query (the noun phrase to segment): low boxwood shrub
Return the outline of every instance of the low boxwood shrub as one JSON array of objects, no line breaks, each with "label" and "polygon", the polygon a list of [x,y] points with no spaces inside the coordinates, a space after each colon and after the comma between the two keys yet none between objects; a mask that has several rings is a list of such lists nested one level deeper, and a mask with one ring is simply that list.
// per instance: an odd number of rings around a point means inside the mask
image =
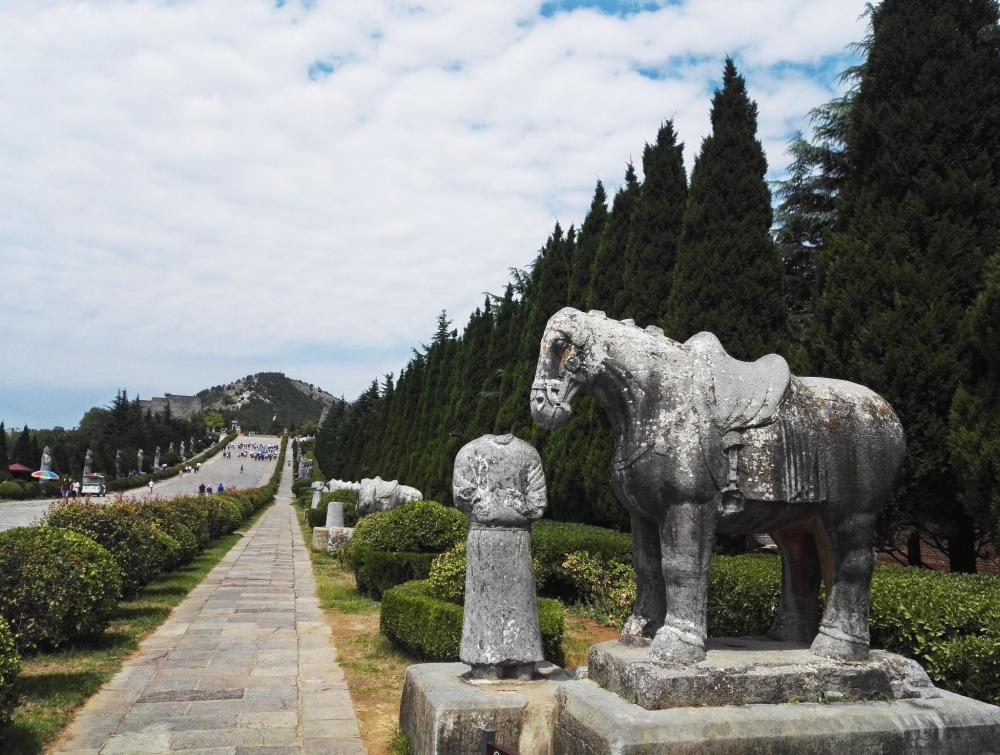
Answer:
[{"label": "low boxwood shrub", "polygon": [[354,572],[358,591],[373,598],[378,599],[390,588],[405,582],[427,578],[433,562],[437,555],[433,553],[413,553],[378,551],[367,548],[351,548],[351,566]]},{"label": "low boxwood shrub", "polygon": [[19,483],[9,479],[8,481],[0,482],[0,498],[5,499],[19,499],[23,496],[24,492],[23,488]]},{"label": "low boxwood shrub", "polygon": [[[380,629],[386,637],[419,659],[438,661],[457,661],[459,654],[463,616],[462,606],[435,597],[427,581],[411,581],[391,588],[383,595],[380,616]],[[540,624],[545,659],[561,665],[564,660],[562,645],[564,630],[562,605],[556,600],[540,598],[538,602]]]},{"label": "low boxwood shrub", "polygon": [[209,526],[212,538],[220,537],[237,529],[242,522],[243,517],[241,508],[236,502],[225,496],[211,495],[201,499],[207,511]]},{"label": "low boxwood shrub", "polygon": [[20,650],[29,651],[44,647],[55,647],[71,640],[96,634],[104,628],[122,593],[122,573],[112,555],[92,539],[76,532],[49,526],[15,528],[0,533],[0,613],[6,621]]},{"label": "low boxwood shrub", "polygon": [[295,479],[292,484],[292,491],[294,496],[299,496],[305,491],[311,490],[312,480],[302,479]]},{"label": "low boxwood shrub", "polygon": [[542,593],[570,602],[578,602],[584,599],[579,589],[579,581],[575,575],[566,572],[562,565],[571,553],[585,552],[604,563],[631,564],[632,554],[632,543],[630,534],[585,524],[542,520],[534,523],[531,532],[532,554],[536,572],[536,580]]},{"label": "low boxwood shrub", "polygon": [[377,512],[361,518],[355,527],[352,543],[374,550],[393,552],[431,553],[441,553],[466,538],[469,520],[458,510],[433,501],[416,501],[401,505],[387,512]]},{"label": "low boxwood shrub", "polygon": [[434,558],[428,576],[428,588],[433,595],[439,599],[461,605],[463,603],[467,562],[466,555],[466,543],[462,542]]},{"label": "low boxwood shrub", "polygon": [[109,551],[121,569],[123,593],[131,597],[178,559],[181,545],[155,523],[136,516],[129,502],[118,502],[103,504],[87,499],[72,499],[56,503],[49,511],[45,521],[49,526],[68,529],[91,538]]},{"label": "low boxwood shrub", "polygon": [[20,658],[15,645],[14,637],[6,621],[0,616],[0,726],[8,721],[17,703],[16,684],[16,677],[20,670]]},{"label": "low boxwood shrub", "polygon": [[344,489],[323,493],[315,509],[311,508],[311,492],[296,500],[305,510],[308,523],[310,527],[325,527],[329,504],[335,502],[343,503],[344,510],[344,527],[354,527],[358,520],[356,510],[358,495],[356,491]]}]

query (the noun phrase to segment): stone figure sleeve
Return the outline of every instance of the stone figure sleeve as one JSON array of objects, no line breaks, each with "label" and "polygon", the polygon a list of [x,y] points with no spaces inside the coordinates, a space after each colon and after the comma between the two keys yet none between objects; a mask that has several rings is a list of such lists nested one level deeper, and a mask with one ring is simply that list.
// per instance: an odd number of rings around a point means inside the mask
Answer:
[{"label": "stone figure sleeve", "polygon": [[547,497],[544,473],[540,460],[537,456],[528,463],[523,494],[514,496],[512,501],[519,514],[528,519],[536,519],[542,515],[547,505]]},{"label": "stone figure sleeve", "polygon": [[474,481],[468,479],[470,470],[468,462],[465,456],[461,454],[456,459],[453,472],[453,499],[456,507],[466,515],[471,516],[474,505],[479,496],[479,490]]}]

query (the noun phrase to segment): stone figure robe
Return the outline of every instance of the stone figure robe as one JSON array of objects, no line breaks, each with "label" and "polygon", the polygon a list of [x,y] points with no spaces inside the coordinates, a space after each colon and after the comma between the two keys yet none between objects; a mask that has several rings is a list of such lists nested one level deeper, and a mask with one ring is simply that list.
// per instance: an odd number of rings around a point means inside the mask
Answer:
[{"label": "stone figure robe", "polygon": [[543,661],[543,655],[530,546],[530,522],[543,514],[547,502],[544,474],[538,452],[528,443],[511,435],[486,435],[465,445],[456,456],[453,479],[453,493],[457,507],[469,516],[472,522],[467,541],[467,563],[465,604],[460,656],[462,661],[473,666],[516,667]]}]

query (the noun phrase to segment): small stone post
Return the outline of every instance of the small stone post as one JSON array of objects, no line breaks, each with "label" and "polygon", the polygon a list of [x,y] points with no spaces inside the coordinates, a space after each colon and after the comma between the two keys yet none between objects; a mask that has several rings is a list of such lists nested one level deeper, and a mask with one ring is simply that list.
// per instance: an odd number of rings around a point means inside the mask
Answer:
[{"label": "small stone post", "polygon": [[337,501],[330,501],[328,506],[325,525],[328,529],[335,527],[344,527],[344,506],[343,502]]},{"label": "small stone post", "polygon": [[316,509],[320,501],[321,495],[321,491],[317,489],[318,490],[313,490],[311,504],[311,509]]}]

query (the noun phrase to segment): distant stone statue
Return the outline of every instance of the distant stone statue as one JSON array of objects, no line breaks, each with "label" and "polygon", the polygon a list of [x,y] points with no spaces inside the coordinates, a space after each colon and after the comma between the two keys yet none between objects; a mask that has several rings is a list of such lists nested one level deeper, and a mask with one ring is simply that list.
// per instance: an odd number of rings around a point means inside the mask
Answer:
[{"label": "distant stone statue", "polygon": [[463,626],[459,658],[470,666],[476,678],[530,678],[535,664],[543,660],[542,646],[530,544],[530,523],[543,514],[547,503],[544,473],[538,451],[527,442],[509,435],[484,435],[466,445],[456,455],[453,477],[453,496],[457,507],[469,516],[471,523],[467,541],[467,566]]},{"label": "distant stone statue", "polygon": [[378,511],[388,511],[408,502],[422,500],[423,496],[420,490],[409,486],[402,485],[396,480],[386,481],[377,476],[373,479],[366,478],[361,480],[359,491],[359,499],[356,511],[360,515],[366,515]]},{"label": "distant stone statue", "polygon": [[175,448],[174,443],[172,440],[169,444],[168,449],[168,454],[172,454],[175,452]]},{"label": "distant stone statue", "polygon": [[122,453],[120,449],[117,449],[115,457],[115,474],[116,478],[121,477],[121,473]]},{"label": "distant stone statue", "polygon": [[160,465],[160,461],[161,451],[159,446],[157,445],[155,449],[154,456],[154,460],[153,464],[154,470],[159,469]]},{"label": "distant stone statue", "polygon": [[[533,419],[548,430],[567,424],[576,395],[592,393],[608,415],[615,432],[612,481],[617,498],[630,511],[637,579],[637,600],[621,634],[623,643],[641,643],[652,637],[650,656],[663,661],[695,662],[705,658],[708,569],[715,533],[749,534],[767,532],[782,552],[782,595],[769,635],[780,640],[811,641],[814,654],[857,661],[868,657],[868,611],[870,583],[874,562],[872,539],[877,514],[891,492],[905,453],[904,431],[888,402],[867,388],[839,380],[792,376],[784,359],[772,353],[750,364],[730,357],[713,334],[701,332],[682,344],[668,338],[655,326],[640,330],[631,320],[616,321],[599,312],[563,308],[550,319],[543,334],[530,406]],[[827,597],[822,619],[817,628],[820,573],[827,575]]]},{"label": "distant stone statue", "polygon": [[94,458],[92,450],[88,448],[86,452],[84,461],[83,470],[83,474],[86,475],[92,474],[93,468],[93,464]]},{"label": "distant stone statue", "polygon": [[190,437],[189,440],[190,441],[189,446],[190,452],[193,456],[194,455],[195,451],[195,441],[193,437]]},{"label": "distant stone statue", "polygon": [[360,482],[344,481],[337,479],[332,479],[325,486],[325,491],[330,492],[341,490],[351,490],[356,492],[360,492]]},{"label": "distant stone statue", "polygon": [[143,450],[140,448],[137,453],[137,471],[141,474],[143,470],[144,454]]},{"label": "distant stone statue", "polygon": [[43,450],[40,461],[40,471],[51,471],[52,461],[53,463],[50,446],[46,445]]},{"label": "distant stone statue", "polygon": [[179,446],[179,454],[182,460],[186,460],[185,444],[182,439]]}]

